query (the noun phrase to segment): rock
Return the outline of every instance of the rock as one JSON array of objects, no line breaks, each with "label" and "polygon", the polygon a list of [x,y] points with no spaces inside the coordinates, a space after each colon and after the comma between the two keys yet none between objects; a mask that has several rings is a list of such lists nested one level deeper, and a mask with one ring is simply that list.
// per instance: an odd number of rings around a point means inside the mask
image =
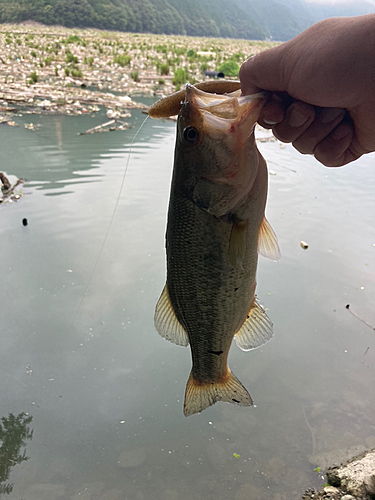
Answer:
[{"label": "rock", "polygon": [[343,500],[355,500],[355,498],[351,495],[345,495],[340,499]]},{"label": "rock", "polygon": [[333,467],[327,470],[327,477],[330,484],[341,488],[344,492],[355,496],[367,498],[371,495],[375,494],[375,449],[357,456],[338,467]]},{"label": "rock", "polygon": [[145,462],[146,458],[146,453],[145,448],[139,447],[128,450],[123,451],[120,455],[117,462],[118,467],[125,468],[129,468],[136,467],[141,465]]},{"label": "rock", "polygon": [[334,494],[339,493],[339,489],[333,486],[327,486],[323,488],[323,489],[325,493],[329,493]]}]

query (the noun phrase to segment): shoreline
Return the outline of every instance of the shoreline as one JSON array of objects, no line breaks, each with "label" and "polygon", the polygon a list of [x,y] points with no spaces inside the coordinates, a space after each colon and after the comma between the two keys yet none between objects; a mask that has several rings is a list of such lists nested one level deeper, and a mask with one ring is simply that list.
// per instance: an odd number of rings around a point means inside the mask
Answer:
[{"label": "shoreline", "polygon": [[137,95],[162,96],[171,94],[188,80],[192,83],[205,80],[203,69],[214,70],[220,65],[232,59],[239,66],[246,58],[277,44],[272,42],[165,35],[157,35],[101,31],[92,29],[72,29],[39,25],[1,25],[0,36],[0,110],[15,104],[34,109],[37,113],[41,109],[61,114],[79,114],[86,111],[87,106],[103,106],[110,109],[138,107],[131,98]]}]

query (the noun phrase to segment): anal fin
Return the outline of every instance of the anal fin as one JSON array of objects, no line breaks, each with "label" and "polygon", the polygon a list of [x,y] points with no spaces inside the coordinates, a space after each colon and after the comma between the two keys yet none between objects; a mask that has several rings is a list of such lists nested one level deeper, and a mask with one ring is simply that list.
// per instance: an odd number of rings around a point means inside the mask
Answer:
[{"label": "anal fin", "polygon": [[259,347],[269,341],[273,336],[273,326],[271,321],[264,309],[257,300],[255,297],[254,300],[246,319],[242,326],[235,335],[235,340],[238,347],[242,350],[247,351]]},{"label": "anal fin", "polygon": [[195,380],[191,371],[186,387],[184,406],[184,415],[189,416],[200,412],[219,401],[227,402],[241,406],[251,406],[253,403],[251,396],[246,389],[232,372],[229,369],[224,381],[215,381],[203,383]]},{"label": "anal fin", "polygon": [[186,331],[178,320],[173,309],[170,299],[167,284],[166,283],[156,306],[154,318],[154,324],[156,329],[161,336],[167,340],[178,345],[185,347],[189,345],[189,339]]}]

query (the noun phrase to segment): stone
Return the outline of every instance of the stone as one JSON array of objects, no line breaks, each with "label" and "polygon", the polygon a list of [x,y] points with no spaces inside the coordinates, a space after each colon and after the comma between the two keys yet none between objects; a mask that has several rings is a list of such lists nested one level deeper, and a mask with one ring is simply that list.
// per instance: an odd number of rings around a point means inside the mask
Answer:
[{"label": "stone", "polygon": [[338,467],[333,467],[327,470],[327,476],[329,483],[338,486],[347,493],[359,497],[366,497],[370,494],[375,494],[375,449],[357,456]]}]

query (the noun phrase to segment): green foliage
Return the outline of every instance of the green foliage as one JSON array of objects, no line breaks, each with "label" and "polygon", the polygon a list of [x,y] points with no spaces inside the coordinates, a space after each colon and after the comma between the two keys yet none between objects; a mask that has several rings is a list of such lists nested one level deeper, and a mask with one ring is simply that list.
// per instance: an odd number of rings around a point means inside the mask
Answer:
[{"label": "green foliage", "polygon": [[66,61],[69,65],[69,63],[77,64],[78,62],[78,58],[72,54],[69,50],[66,50]]},{"label": "green foliage", "polygon": [[195,50],[191,49],[189,51],[188,49],[187,56],[187,57],[191,57],[189,58],[196,56],[197,54]]},{"label": "green foliage", "polygon": [[50,66],[53,59],[52,57],[47,57],[44,61],[45,66]]},{"label": "green foliage", "polygon": [[131,61],[131,57],[127,55],[123,54],[121,55],[115,55],[113,61],[113,62],[118,64],[122,67],[129,66]]},{"label": "green foliage", "polygon": [[36,52],[35,51],[31,51],[30,54],[32,57],[36,58],[37,56]]},{"label": "green foliage", "polygon": [[130,75],[132,79],[136,82],[140,81],[139,80],[139,73],[137,70],[132,72],[131,71]]},{"label": "green foliage", "polygon": [[82,71],[78,68],[72,68],[71,71],[71,75],[72,77],[81,78],[83,76]]},{"label": "green foliage", "polygon": [[[90,27],[108,30],[109,42],[113,42],[113,31],[158,33],[216,37],[234,37],[252,39],[263,39],[271,35],[269,26],[273,26],[280,34],[296,28],[296,19],[288,8],[280,5],[277,19],[267,20],[268,24],[264,29],[252,19],[266,16],[252,15],[251,10],[242,6],[244,0],[192,0],[188,2],[181,0],[69,0],[0,0],[0,23],[18,23],[28,20],[39,22],[48,25],[62,25],[69,28],[78,27]],[[87,42],[72,34],[64,43],[79,43],[83,45]],[[269,11],[268,2],[265,2],[264,10]],[[134,41],[140,41],[135,34]]]},{"label": "green foliage", "polygon": [[70,75],[70,71],[69,68],[65,68],[64,71],[66,76],[68,77]]},{"label": "green foliage", "polygon": [[170,70],[170,68],[169,64],[162,64],[159,69],[160,69],[160,74],[163,75],[168,75]]},{"label": "green foliage", "polygon": [[32,72],[31,72],[29,76],[30,78],[29,83],[33,84],[38,82],[39,76],[38,78],[38,74],[34,71]]},{"label": "green foliage", "polygon": [[200,71],[203,76],[204,72],[204,71],[209,69],[209,65],[207,63],[203,63],[200,68]]},{"label": "green foliage", "polygon": [[157,45],[156,50],[156,52],[161,53],[167,53],[167,46],[165,45]]},{"label": "green foliage", "polygon": [[158,83],[160,85],[164,85],[165,83],[164,79],[159,78]]},{"label": "green foliage", "polygon": [[78,45],[81,41],[81,38],[79,36],[75,35],[70,35],[66,41],[66,43],[70,44],[71,43],[78,43]]},{"label": "green foliage", "polygon": [[10,494],[13,489],[13,483],[6,483],[14,466],[28,460],[25,449],[21,453],[21,448],[26,447],[26,441],[32,439],[33,431],[29,427],[33,417],[23,413],[16,416],[10,412],[9,417],[2,417],[0,427],[0,495],[5,494]]},{"label": "green foliage", "polygon": [[178,68],[174,73],[174,77],[172,81],[172,82],[176,87],[179,86],[180,88],[181,84],[182,84],[186,83],[188,79],[186,70],[182,69],[183,68]]},{"label": "green foliage", "polygon": [[229,61],[223,63],[219,68],[218,71],[223,72],[225,76],[229,76],[238,77],[240,66],[233,60],[227,60]]}]

